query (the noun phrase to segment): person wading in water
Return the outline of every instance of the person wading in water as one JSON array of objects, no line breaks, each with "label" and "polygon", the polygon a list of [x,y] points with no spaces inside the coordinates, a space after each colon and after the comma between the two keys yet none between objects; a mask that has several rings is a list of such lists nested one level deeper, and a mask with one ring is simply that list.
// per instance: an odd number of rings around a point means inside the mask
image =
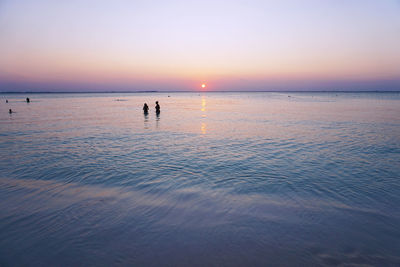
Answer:
[{"label": "person wading in water", "polygon": [[159,114],[160,112],[160,106],[158,102],[159,101],[154,102],[156,103],[155,110],[156,108],[156,113]]},{"label": "person wading in water", "polygon": [[149,107],[148,107],[147,103],[144,103],[143,109],[144,113],[144,114],[148,114]]}]

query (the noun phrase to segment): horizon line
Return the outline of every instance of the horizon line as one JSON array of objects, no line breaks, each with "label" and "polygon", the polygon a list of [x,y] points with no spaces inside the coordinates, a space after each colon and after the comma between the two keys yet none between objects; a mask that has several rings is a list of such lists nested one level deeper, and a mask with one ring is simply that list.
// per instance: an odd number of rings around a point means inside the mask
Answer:
[{"label": "horizon line", "polygon": [[193,91],[187,90],[173,91],[175,90],[167,91],[159,91],[155,90],[143,91],[144,90],[138,91],[17,91],[10,91],[0,92],[0,94],[77,94],[86,93],[84,94],[91,93],[236,93],[234,92],[241,93],[259,93],[263,92],[282,93],[286,93],[290,92],[297,93],[302,93],[300,92],[308,93],[312,92],[319,93],[326,92],[349,93],[394,93],[400,93],[400,89],[396,90],[253,90],[249,91],[233,90],[224,90],[202,91]]}]

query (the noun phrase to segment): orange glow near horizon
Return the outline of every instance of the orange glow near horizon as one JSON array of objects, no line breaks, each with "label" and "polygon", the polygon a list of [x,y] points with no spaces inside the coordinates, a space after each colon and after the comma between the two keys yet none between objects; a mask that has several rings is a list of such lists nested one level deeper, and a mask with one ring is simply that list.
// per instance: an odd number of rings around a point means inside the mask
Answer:
[{"label": "orange glow near horizon", "polygon": [[203,89],[207,86],[203,83],[201,86]]}]

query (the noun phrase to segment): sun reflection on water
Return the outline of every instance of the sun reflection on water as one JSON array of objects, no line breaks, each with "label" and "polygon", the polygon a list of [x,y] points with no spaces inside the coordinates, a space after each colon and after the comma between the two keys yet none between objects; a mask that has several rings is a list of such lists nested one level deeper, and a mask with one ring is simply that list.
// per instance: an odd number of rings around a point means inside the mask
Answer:
[{"label": "sun reflection on water", "polygon": [[201,125],[201,132],[204,136],[205,135],[207,131],[206,127],[207,127],[206,123],[202,122]]},{"label": "sun reflection on water", "polygon": [[[202,96],[201,99],[201,106],[202,118],[206,118],[206,113],[205,115],[206,109],[206,100],[205,96]],[[204,136],[205,135],[207,131],[206,132],[206,128],[207,124],[205,122],[201,122],[201,132]]]},{"label": "sun reflection on water", "polygon": [[[206,111],[206,100],[205,96],[202,96],[201,99],[201,104],[202,108],[201,106],[201,111],[204,112]],[[205,114],[202,115],[205,116]]]}]

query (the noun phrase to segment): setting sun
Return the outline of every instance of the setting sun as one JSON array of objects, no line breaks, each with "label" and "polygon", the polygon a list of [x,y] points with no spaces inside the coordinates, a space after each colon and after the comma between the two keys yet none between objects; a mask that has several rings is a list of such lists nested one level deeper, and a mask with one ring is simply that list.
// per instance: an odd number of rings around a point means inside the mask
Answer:
[{"label": "setting sun", "polygon": [[207,86],[204,84],[202,84],[201,87],[204,88]]}]

